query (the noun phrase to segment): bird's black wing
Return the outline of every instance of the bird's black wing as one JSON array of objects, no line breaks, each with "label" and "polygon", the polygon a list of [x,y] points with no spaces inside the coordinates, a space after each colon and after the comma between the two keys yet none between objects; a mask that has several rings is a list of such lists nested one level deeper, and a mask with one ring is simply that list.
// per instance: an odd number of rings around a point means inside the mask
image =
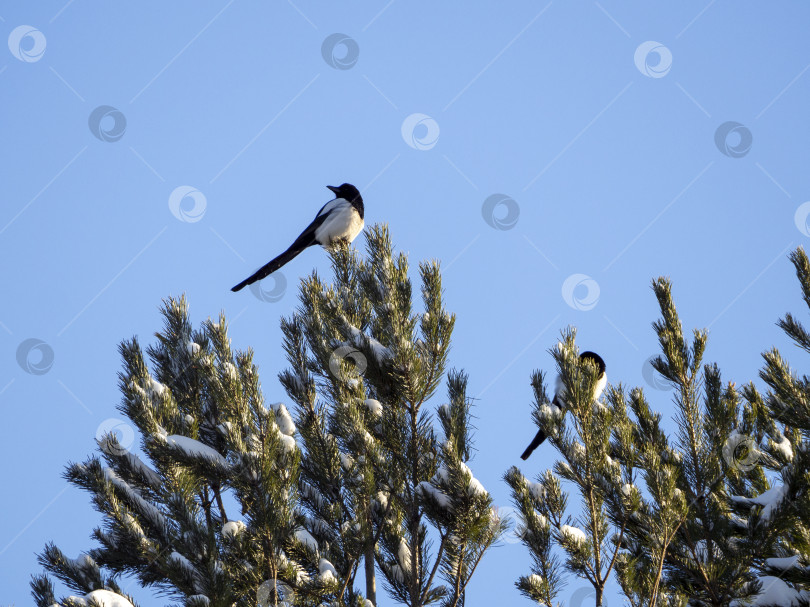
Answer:
[{"label": "bird's black wing", "polygon": [[[534,438],[521,456],[521,459],[525,461],[530,457],[534,450],[538,447],[548,438],[541,428],[537,433]],[[551,402],[551,406],[559,410],[563,410],[564,401],[559,395],[559,388]]]},{"label": "bird's black wing", "polygon": [[278,256],[263,266],[252,275],[235,286],[231,290],[236,292],[249,285],[264,278],[277,270],[290,261],[307,248],[318,243],[315,237],[315,232],[320,225],[325,221],[329,214],[328,212],[315,217],[308,227],[302,232],[288,249]]},{"label": "bird's black wing", "polygon": [[521,456],[521,460],[527,460],[536,448],[542,444],[546,438],[545,433],[540,429],[530,444],[526,449]]}]

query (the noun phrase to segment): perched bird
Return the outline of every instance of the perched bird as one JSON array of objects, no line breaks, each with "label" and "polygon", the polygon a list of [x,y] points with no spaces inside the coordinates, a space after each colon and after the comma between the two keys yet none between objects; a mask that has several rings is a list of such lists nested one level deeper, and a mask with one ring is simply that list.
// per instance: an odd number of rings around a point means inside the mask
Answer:
[{"label": "perched bird", "polygon": [[[598,368],[599,373],[592,400],[595,401],[599,398],[607,383],[606,374],[606,366],[602,358],[596,353],[589,351],[585,351],[580,354],[580,360],[588,359],[594,362]],[[560,377],[557,377],[556,390],[550,406],[557,412],[568,406],[565,400],[565,390]],[[542,444],[546,437],[545,433],[541,429],[537,433],[531,443],[521,455],[521,459],[526,460],[538,446]]]},{"label": "perched bird", "polygon": [[337,196],[322,207],[308,227],[304,230],[287,250],[266,264],[249,277],[230,289],[235,292],[271,274],[286,264],[308,247],[318,244],[327,248],[340,241],[352,242],[364,227],[364,205],[360,193],[355,186],[345,183],[338,187],[326,186]]}]

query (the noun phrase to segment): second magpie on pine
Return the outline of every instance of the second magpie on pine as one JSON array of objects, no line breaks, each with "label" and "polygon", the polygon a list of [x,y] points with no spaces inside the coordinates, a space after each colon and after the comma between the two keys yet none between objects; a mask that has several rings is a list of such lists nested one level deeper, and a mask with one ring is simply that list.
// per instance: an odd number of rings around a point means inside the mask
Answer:
[{"label": "second magpie on pine", "polygon": [[[603,359],[596,353],[589,351],[585,351],[580,354],[580,361],[591,360],[598,368],[599,372],[592,399],[593,403],[599,398],[607,383],[606,374],[606,366]],[[556,384],[555,394],[550,405],[556,414],[569,406],[565,401],[565,390],[560,377],[558,377]],[[533,440],[523,453],[521,459],[526,460],[538,446],[542,444],[547,437],[541,428],[537,433]]]}]

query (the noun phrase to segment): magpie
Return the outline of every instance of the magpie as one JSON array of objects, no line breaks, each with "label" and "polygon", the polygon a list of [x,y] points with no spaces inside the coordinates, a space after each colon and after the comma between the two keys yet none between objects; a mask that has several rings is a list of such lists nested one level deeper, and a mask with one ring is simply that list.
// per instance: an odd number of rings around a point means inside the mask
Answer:
[{"label": "magpie", "polygon": [[[598,368],[599,372],[592,400],[595,401],[599,398],[607,383],[606,374],[606,366],[602,358],[596,353],[589,351],[585,351],[580,354],[580,360],[590,359]],[[565,390],[559,375],[557,378],[555,395],[551,403],[552,410],[556,413],[568,406],[565,400]],[[546,436],[542,429],[537,431],[537,434],[521,456],[521,460],[527,460],[534,450],[545,441]]]},{"label": "magpie", "polygon": [[276,271],[290,261],[305,249],[316,244],[329,248],[339,241],[352,242],[364,227],[364,206],[362,197],[356,187],[347,182],[338,187],[325,186],[335,194],[335,198],[326,203],[319,211],[314,219],[287,250],[263,266],[252,275],[235,286],[231,290],[236,292]]}]

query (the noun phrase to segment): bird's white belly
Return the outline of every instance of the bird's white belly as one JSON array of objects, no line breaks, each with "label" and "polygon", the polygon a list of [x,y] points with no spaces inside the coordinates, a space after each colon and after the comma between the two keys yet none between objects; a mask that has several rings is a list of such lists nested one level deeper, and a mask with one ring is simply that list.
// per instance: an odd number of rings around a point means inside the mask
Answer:
[{"label": "bird's white belly", "polygon": [[327,219],[315,230],[315,238],[322,246],[329,246],[339,240],[344,240],[348,242],[352,242],[364,227],[364,222],[357,212],[350,204],[346,203],[345,207],[332,211]]}]

